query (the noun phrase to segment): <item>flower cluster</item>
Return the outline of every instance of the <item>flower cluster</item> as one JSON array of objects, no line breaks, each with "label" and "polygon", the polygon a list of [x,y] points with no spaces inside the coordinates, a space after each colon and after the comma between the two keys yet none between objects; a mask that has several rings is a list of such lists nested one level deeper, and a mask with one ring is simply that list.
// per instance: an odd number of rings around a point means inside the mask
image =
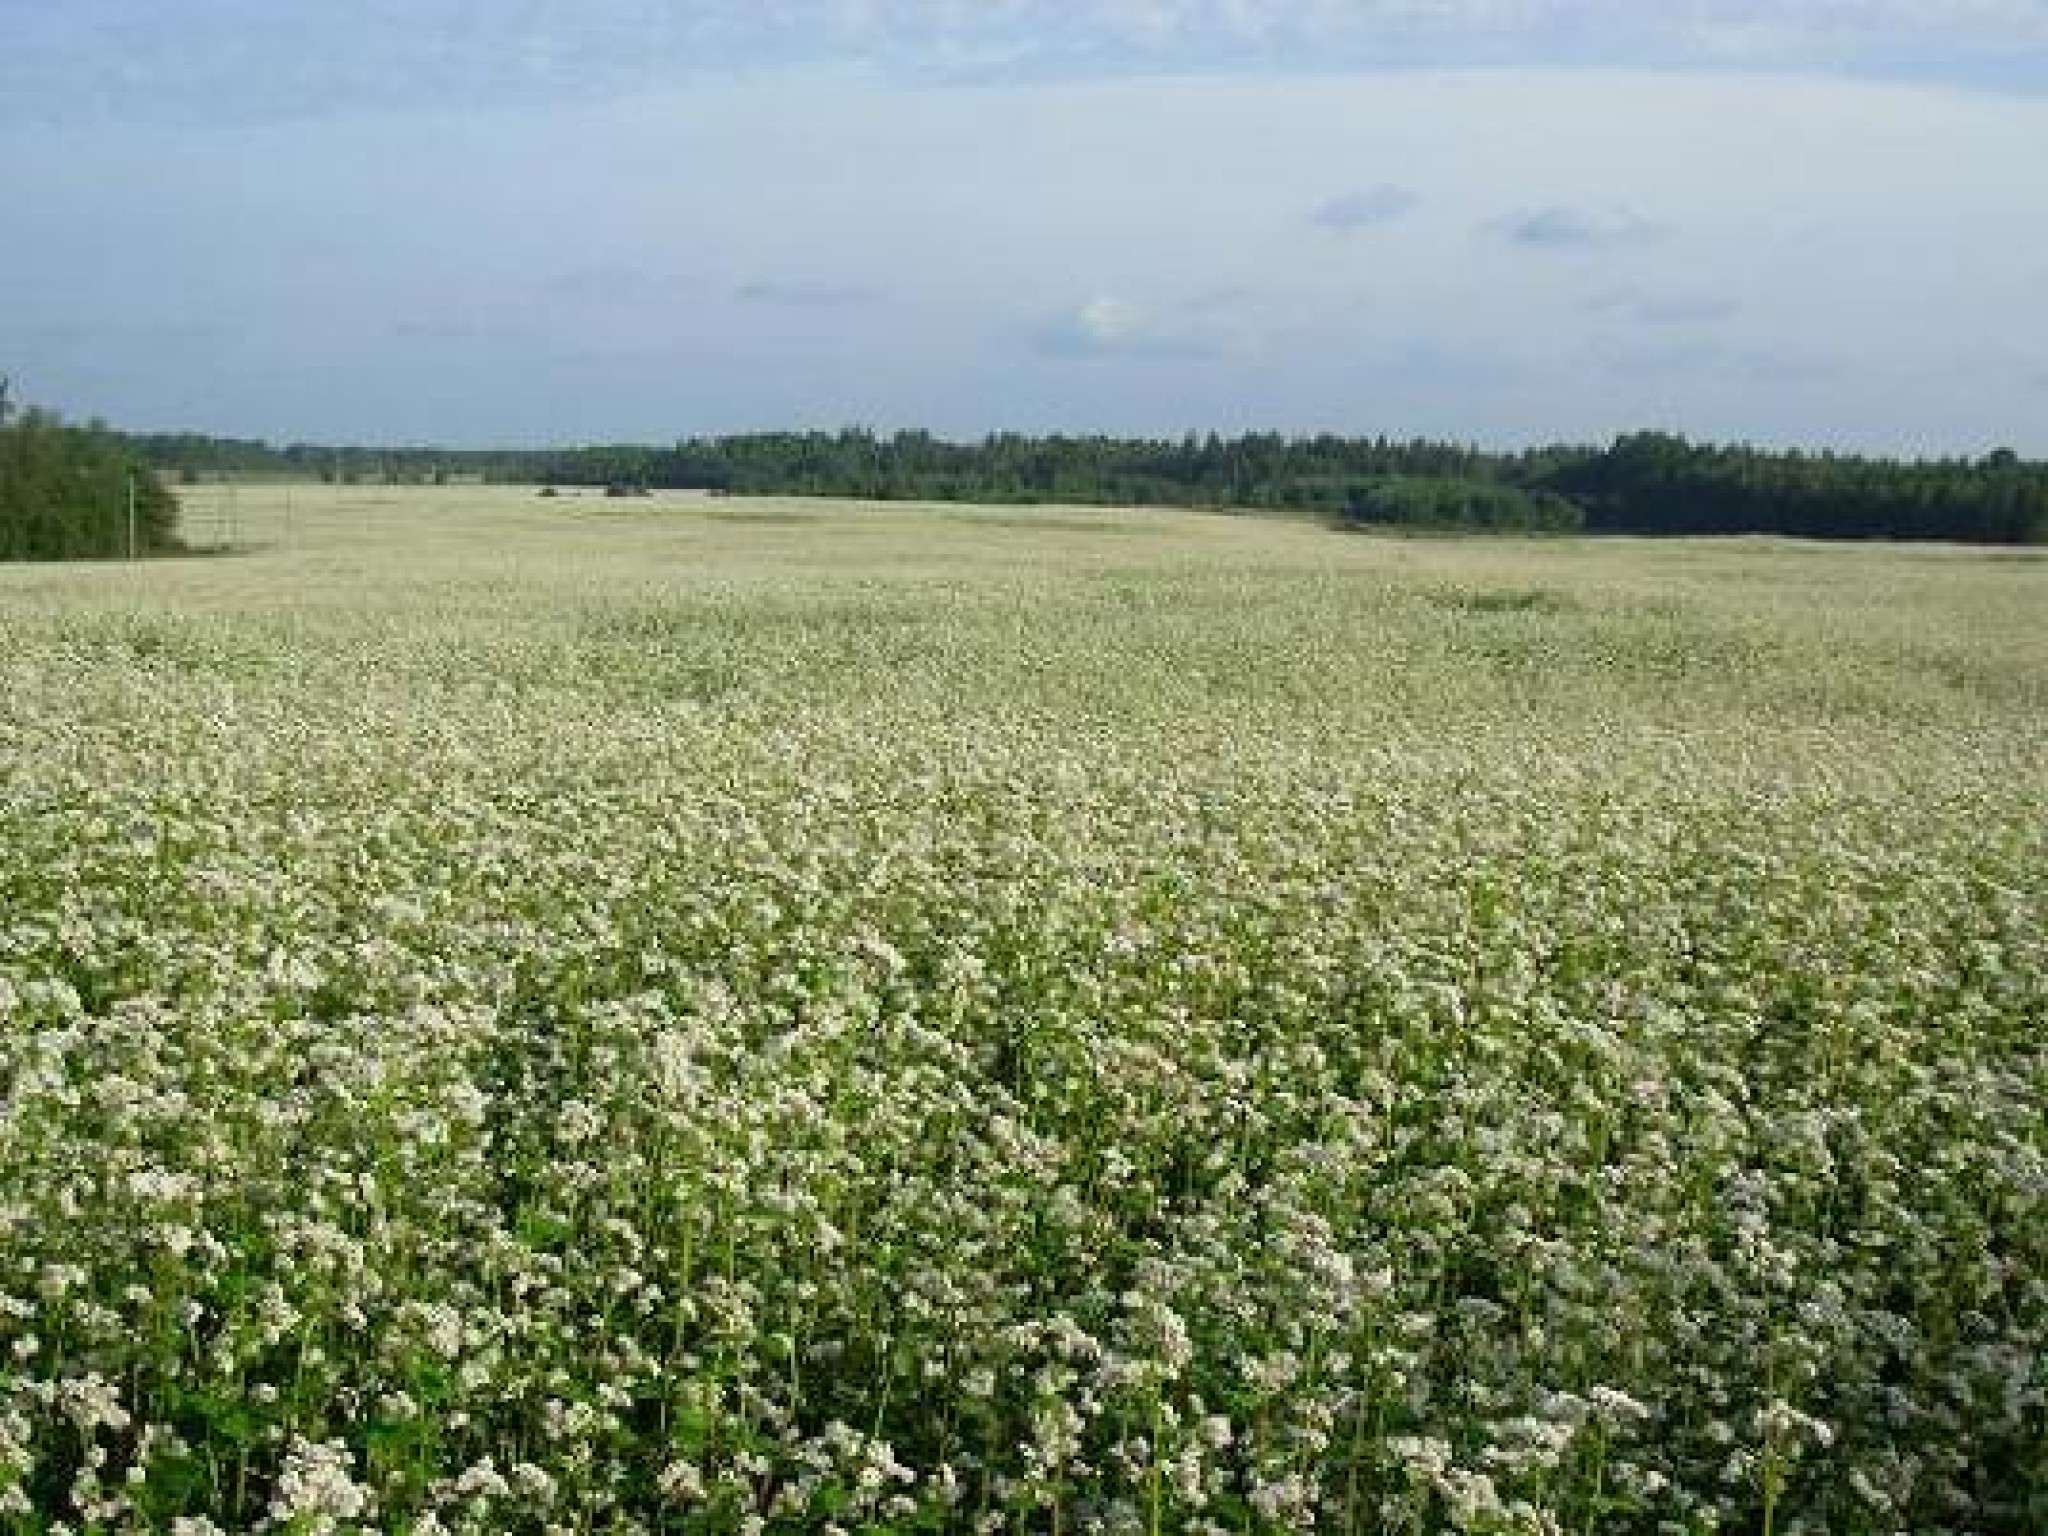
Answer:
[{"label": "flower cluster", "polygon": [[[1993,1531],[2048,1519],[2048,756],[2048,566],[1896,552],[1371,542],[1283,524],[1089,514],[1048,525],[911,511],[800,524],[705,508],[647,519],[304,493],[292,551],[135,573],[52,569],[0,578],[0,1522],[25,1532]],[[1539,583],[1546,603],[1456,601]]]}]

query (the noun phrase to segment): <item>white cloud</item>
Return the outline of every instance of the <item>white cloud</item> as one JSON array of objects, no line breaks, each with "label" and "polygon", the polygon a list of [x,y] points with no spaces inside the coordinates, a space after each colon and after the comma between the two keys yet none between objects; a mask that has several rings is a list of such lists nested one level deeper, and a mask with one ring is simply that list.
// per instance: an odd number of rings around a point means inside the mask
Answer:
[{"label": "white cloud", "polygon": [[1204,357],[1217,353],[1223,345],[1222,337],[1205,320],[1196,304],[1181,304],[1165,312],[1111,295],[1102,294],[1056,314],[1039,326],[1034,336],[1039,350],[1054,357],[1155,359]]},{"label": "white cloud", "polygon": [[1144,313],[1131,304],[1115,298],[1096,298],[1082,305],[1073,316],[1075,333],[1093,344],[1112,347],[1129,343],[1143,335],[1146,321]]}]

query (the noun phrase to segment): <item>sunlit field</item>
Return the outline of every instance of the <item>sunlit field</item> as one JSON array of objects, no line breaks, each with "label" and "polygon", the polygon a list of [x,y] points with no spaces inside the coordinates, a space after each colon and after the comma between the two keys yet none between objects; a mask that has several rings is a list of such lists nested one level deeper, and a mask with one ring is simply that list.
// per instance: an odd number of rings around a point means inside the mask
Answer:
[{"label": "sunlit field", "polygon": [[231,530],[244,552],[176,561],[0,569],[0,1529],[24,1532],[2031,1532],[2048,1516],[2048,560],[1920,546],[1385,539],[1283,521],[1174,513],[537,496],[521,490],[241,487],[186,492],[194,531]]}]

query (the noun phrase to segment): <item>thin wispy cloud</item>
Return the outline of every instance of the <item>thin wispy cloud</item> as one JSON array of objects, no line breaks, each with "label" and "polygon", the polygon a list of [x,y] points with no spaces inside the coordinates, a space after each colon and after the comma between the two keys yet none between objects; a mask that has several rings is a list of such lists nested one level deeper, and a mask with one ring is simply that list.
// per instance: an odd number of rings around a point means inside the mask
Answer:
[{"label": "thin wispy cloud", "polygon": [[1324,202],[1314,212],[1313,221],[1318,227],[1339,234],[1352,234],[1380,228],[1405,218],[1420,205],[1420,194],[1409,188],[1387,183],[1348,192]]},{"label": "thin wispy cloud", "polygon": [[1656,337],[1595,346],[1592,355],[1600,367],[1625,378],[1659,380],[1701,375],[1724,366],[1728,355],[1727,348],[1717,341],[1693,337]]},{"label": "thin wispy cloud", "polygon": [[465,318],[420,316],[400,318],[389,323],[389,333],[400,341],[430,343],[467,343],[499,340],[518,333],[513,328]]},{"label": "thin wispy cloud", "polygon": [[1777,388],[1792,388],[1829,385],[1841,380],[1853,370],[1849,359],[1837,350],[1819,348],[1799,343],[1773,342],[1748,347],[1735,354],[1733,368],[1738,377],[1749,383]]},{"label": "thin wispy cloud", "polygon": [[763,69],[825,64],[916,75],[1088,77],[1166,69],[1229,72],[1506,64],[1741,68],[1900,75],[2048,92],[2048,6],[2033,0],[1700,0],[1682,7],[1618,0],[1160,0],[889,0],[702,0],[689,4],[625,0],[507,6],[492,0],[359,0],[348,6],[283,5],[271,0],[92,0],[4,0],[6,46],[0,49],[0,121],[292,117],[402,106],[429,109],[610,93]]},{"label": "thin wispy cloud", "polygon": [[1554,205],[1509,215],[1498,222],[1498,231],[1514,245],[1543,251],[1596,251],[1654,243],[1666,233],[1658,224],[1627,208],[1590,208]]},{"label": "thin wispy cloud", "polygon": [[1616,288],[1595,295],[1587,302],[1586,310],[1594,315],[1646,327],[1682,327],[1711,325],[1730,318],[1739,311],[1738,302],[1724,295],[1701,293],[1653,293],[1631,288]]},{"label": "thin wispy cloud", "polygon": [[676,300],[694,295],[704,287],[701,278],[626,265],[578,267],[549,275],[540,285],[541,294],[550,301],[582,305],[635,306]]},{"label": "thin wispy cloud", "polygon": [[868,284],[776,278],[760,278],[744,282],[735,291],[735,298],[746,304],[799,309],[844,309],[865,307],[883,302],[888,298],[885,290]]},{"label": "thin wispy cloud", "polygon": [[1644,336],[1595,347],[1592,353],[1601,366],[1627,378],[1687,381],[1791,391],[1808,391],[1840,382],[1850,371],[1850,364],[1840,352],[1792,344],[1684,333]]}]

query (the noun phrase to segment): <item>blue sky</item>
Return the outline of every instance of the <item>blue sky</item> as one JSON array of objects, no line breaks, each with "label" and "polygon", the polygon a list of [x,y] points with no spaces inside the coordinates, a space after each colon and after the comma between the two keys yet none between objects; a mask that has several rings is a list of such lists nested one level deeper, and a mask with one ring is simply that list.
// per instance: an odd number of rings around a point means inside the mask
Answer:
[{"label": "blue sky", "polygon": [[0,0],[0,363],[35,400],[132,425],[319,440],[505,442],[628,439],[807,424],[1164,432],[1254,427],[1443,435],[1494,443],[1597,438],[1633,427],[1910,452],[2048,449],[2048,0],[1701,0],[1669,6],[1606,0],[754,0],[747,5],[628,0],[369,0],[319,7],[253,0]]}]

